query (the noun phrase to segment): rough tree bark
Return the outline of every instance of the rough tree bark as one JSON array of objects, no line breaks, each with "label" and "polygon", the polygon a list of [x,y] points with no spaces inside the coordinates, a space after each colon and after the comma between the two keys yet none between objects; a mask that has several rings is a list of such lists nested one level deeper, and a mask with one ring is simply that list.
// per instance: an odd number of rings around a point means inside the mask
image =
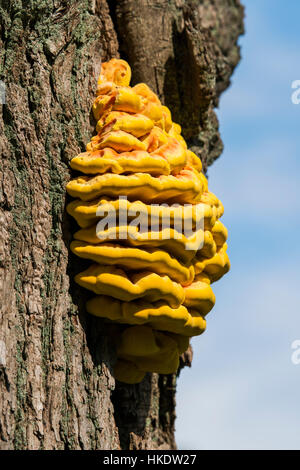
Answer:
[{"label": "rough tree bark", "polygon": [[221,154],[222,146],[214,110],[221,92],[227,88],[232,73],[239,60],[238,36],[243,32],[243,9],[238,0],[124,0],[116,1],[94,0],[0,0],[0,79],[6,84],[6,104],[1,106],[0,125],[1,172],[0,183],[1,222],[0,227],[0,281],[1,285],[0,350],[0,440],[2,449],[154,449],[175,447],[174,434],[176,376],[148,375],[141,384],[132,386],[116,383],[112,374],[115,354],[110,342],[108,327],[99,319],[88,317],[84,311],[85,292],[73,283],[72,276],[82,268],[81,261],[71,256],[68,249],[73,223],[65,213],[65,186],[71,175],[68,164],[70,158],[84,149],[94,126],[90,112],[100,62],[120,55],[129,61],[133,69],[133,82],[143,81],[149,84],[172,110],[174,119],[182,125],[185,137],[207,167]]}]

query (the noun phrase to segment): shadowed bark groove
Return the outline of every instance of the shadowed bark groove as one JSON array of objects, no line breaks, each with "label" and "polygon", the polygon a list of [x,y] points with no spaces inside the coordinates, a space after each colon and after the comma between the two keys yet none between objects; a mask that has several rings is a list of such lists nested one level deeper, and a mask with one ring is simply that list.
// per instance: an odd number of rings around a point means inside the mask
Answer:
[{"label": "shadowed bark groove", "polygon": [[134,82],[145,81],[157,91],[162,99],[172,110],[174,117],[183,127],[185,136],[207,166],[218,157],[222,149],[214,108],[220,94],[229,84],[230,77],[239,59],[239,50],[236,42],[243,29],[243,10],[238,0],[169,1],[165,0],[122,0],[118,1],[90,0],[0,0],[0,79],[6,84],[6,105],[0,105],[0,142],[1,160],[0,183],[0,444],[1,449],[115,449],[174,448],[175,395],[176,377],[148,374],[141,384],[132,386],[116,383],[112,373],[115,355],[110,339],[109,327],[100,319],[88,317],[84,309],[85,293],[71,280],[84,266],[84,262],[70,256],[68,245],[76,224],[65,215],[66,196],[65,186],[71,175],[68,165],[69,159],[84,149],[93,131],[93,124],[90,112],[101,62],[120,55],[132,65]]}]

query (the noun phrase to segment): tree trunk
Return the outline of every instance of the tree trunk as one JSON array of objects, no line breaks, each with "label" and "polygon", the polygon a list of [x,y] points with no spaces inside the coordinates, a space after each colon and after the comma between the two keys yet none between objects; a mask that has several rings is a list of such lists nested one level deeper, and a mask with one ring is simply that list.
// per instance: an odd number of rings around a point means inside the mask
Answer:
[{"label": "tree trunk", "polygon": [[171,109],[176,122],[180,123],[189,145],[201,158],[206,168],[223,151],[214,110],[221,92],[227,88],[232,73],[239,60],[238,36],[243,32],[243,9],[238,0],[123,0],[117,1],[89,0],[0,0],[1,32],[0,78],[6,86],[6,104],[1,105],[0,126],[1,171],[0,188],[1,217],[0,232],[0,278],[1,290],[0,345],[0,440],[2,449],[162,449],[175,448],[174,432],[176,376],[148,375],[139,385],[127,385],[116,382],[111,371],[116,357],[107,327],[103,320],[87,316],[84,306],[86,292],[73,283],[73,277],[81,268],[81,261],[70,255],[68,247],[74,227],[65,212],[66,195],[65,186],[71,176],[68,160],[84,149],[92,134],[94,124],[90,112],[101,62],[120,55],[130,63],[133,71],[133,83],[142,81],[151,86]]}]

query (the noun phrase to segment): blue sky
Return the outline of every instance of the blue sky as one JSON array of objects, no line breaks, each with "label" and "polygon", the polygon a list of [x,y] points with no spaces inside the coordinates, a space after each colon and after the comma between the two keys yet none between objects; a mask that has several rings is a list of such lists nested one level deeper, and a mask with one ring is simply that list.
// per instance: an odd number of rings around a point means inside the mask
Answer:
[{"label": "blue sky", "polygon": [[300,2],[296,0],[243,0],[246,10],[246,35],[240,39],[243,58],[232,79],[232,87],[223,95],[218,113],[225,152],[209,171],[209,187],[224,202],[225,210],[223,221],[229,230],[229,253],[232,265],[231,272],[213,286],[217,299],[215,307],[207,318],[207,330],[201,337],[193,339],[194,357],[192,369],[184,369],[178,382],[176,435],[178,447],[182,449],[300,449],[300,365],[294,365],[291,360],[293,340],[300,339],[300,252],[298,244],[300,228],[300,134],[299,129],[300,107],[291,103],[292,82],[300,79],[300,37],[299,32]]}]

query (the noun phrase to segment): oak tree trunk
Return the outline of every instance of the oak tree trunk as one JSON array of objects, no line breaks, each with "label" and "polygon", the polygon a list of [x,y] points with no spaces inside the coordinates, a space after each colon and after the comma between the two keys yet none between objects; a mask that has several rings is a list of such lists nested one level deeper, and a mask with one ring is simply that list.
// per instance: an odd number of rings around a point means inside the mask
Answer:
[{"label": "oak tree trunk", "polygon": [[105,321],[87,315],[84,308],[86,293],[73,282],[73,275],[80,271],[82,262],[69,254],[69,243],[76,224],[65,214],[66,195],[65,186],[71,175],[67,161],[84,149],[92,134],[95,125],[90,112],[101,62],[120,56],[129,61],[133,71],[133,83],[143,81],[152,87],[172,110],[174,120],[180,123],[189,145],[201,158],[206,169],[220,154],[222,147],[215,110],[221,92],[228,87],[231,75],[239,59],[238,37],[243,31],[243,8],[238,0],[119,0],[0,0],[0,78],[6,86],[6,104],[0,105],[0,143],[1,161],[0,184],[0,443],[1,449],[162,449],[175,448],[174,434],[176,377],[150,374],[139,385],[126,385],[116,382],[112,373],[115,355]]}]

